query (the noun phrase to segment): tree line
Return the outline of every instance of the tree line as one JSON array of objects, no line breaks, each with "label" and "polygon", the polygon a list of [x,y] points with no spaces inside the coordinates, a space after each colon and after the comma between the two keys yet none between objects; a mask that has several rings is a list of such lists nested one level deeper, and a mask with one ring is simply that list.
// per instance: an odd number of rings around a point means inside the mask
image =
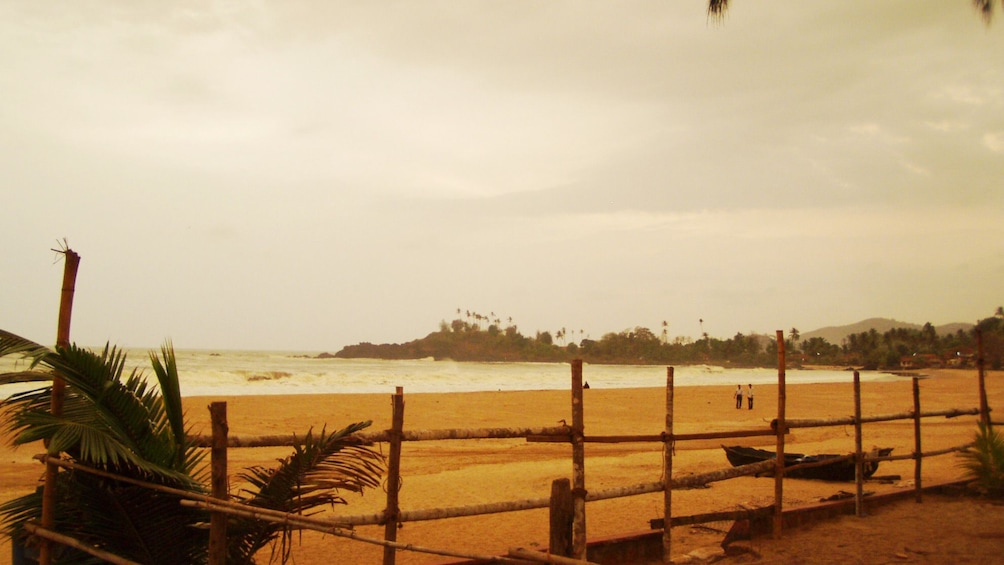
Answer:
[{"label": "tree line", "polygon": [[[422,338],[400,344],[382,344],[362,343],[344,347],[333,356],[342,358],[423,359],[488,362],[565,362],[576,358],[595,364],[711,364],[735,367],[772,367],[777,365],[778,347],[775,336],[737,333],[734,337],[724,339],[712,337],[703,332],[701,338],[695,341],[687,337],[678,337],[669,342],[664,328],[659,336],[645,326],[606,334],[599,339],[582,338],[565,344],[565,329],[556,332],[538,331],[532,336],[523,335],[512,322],[503,328],[498,317],[485,318],[456,318],[450,322],[442,321],[438,330]],[[930,322],[919,329],[895,328],[880,334],[876,329],[849,335],[839,344],[832,344],[820,336],[803,340],[797,328],[791,329],[784,341],[788,366],[829,365],[888,370],[932,366],[972,366],[975,362],[977,330],[982,332],[987,367],[1000,370],[1004,356],[1004,313],[1000,307],[996,315],[979,321],[973,328],[939,336]],[[563,338],[556,343],[555,334]]]}]

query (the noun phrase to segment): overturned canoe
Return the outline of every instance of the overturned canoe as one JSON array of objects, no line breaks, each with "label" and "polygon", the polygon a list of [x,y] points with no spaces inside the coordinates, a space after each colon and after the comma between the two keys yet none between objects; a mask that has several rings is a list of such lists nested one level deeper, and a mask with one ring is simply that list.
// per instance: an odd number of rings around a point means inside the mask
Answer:
[{"label": "overturned canoe", "polygon": [[[784,457],[785,467],[815,462],[815,466],[785,470],[785,477],[813,479],[832,481],[855,481],[855,463],[844,455],[830,454],[808,455],[793,453],[785,453]],[[746,465],[776,458],[775,452],[750,447],[738,446],[726,446],[722,446],[730,463],[734,466]],[[878,469],[879,462],[869,461],[864,464],[863,471],[866,478],[871,477]],[[893,448],[878,448],[868,453],[873,456],[885,456],[890,454]],[[829,464],[825,461],[829,459],[833,459]]]}]

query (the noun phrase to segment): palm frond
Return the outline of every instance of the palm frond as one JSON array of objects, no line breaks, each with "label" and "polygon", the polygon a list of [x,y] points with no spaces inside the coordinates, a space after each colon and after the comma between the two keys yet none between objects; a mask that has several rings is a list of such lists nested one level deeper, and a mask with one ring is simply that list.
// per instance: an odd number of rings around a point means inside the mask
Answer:
[{"label": "palm frond", "polygon": [[974,481],[976,486],[988,494],[999,496],[1004,496],[1004,436],[990,425],[983,422],[978,422],[978,430],[974,436],[974,445],[959,455],[962,460],[960,464],[968,473],[970,479]]},{"label": "palm frond", "polygon": [[5,330],[0,330],[0,357],[15,355],[34,360],[32,367],[45,356],[51,353],[51,350],[39,344]]},{"label": "palm frond", "polygon": [[[247,504],[289,513],[308,514],[313,510],[322,506],[347,503],[338,491],[362,492],[367,488],[379,487],[384,468],[384,457],[351,434],[370,426],[370,421],[350,425],[330,435],[324,429],[317,437],[309,430],[291,456],[279,460],[276,468],[252,467],[238,475],[251,486],[237,495],[237,499]],[[235,531],[239,531],[239,541],[228,548],[228,562],[240,563],[248,562],[255,553],[281,536],[278,552],[283,563],[288,557],[293,532],[281,525],[239,520],[234,525]]]},{"label": "palm frond", "polygon": [[708,7],[708,14],[710,19],[719,22],[724,19],[724,17],[728,9],[729,0],[709,0]]}]

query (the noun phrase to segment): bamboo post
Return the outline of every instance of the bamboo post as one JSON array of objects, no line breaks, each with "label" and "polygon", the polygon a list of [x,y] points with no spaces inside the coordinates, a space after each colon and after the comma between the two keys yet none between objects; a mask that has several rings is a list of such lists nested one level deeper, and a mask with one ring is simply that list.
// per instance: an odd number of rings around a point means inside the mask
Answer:
[{"label": "bamboo post", "polygon": [[[69,338],[76,278],[80,259],[79,255],[67,247],[60,251],[65,258],[57,331],[57,348],[67,348],[70,343]],[[56,488],[56,481],[59,468],[47,462],[44,475],[41,523],[43,529],[51,530],[55,524],[55,514],[57,497]],[[54,374],[51,392],[50,411],[53,416],[61,416],[65,394],[65,382],[58,374]],[[39,565],[48,565],[52,564],[52,546],[50,540],[41,538],[39,550]],[[49,453],[57,457],[59,453]]]},{"label": "bamboo post", "polygon": [[775,483],[775,497],[773,523],[773,536],[776,540],[781,538],[783,519],[783,485],[786,424],[785,419],[786,387],[785,389],[786,367],[784,336],[783,330],[776,330],[776,339],[778,347],[778,398],[776,436]]},{"label": "bamboo post", "polygon": [[976,328],[977,352],[977,367],[978,373],[980,420],[987,428],[991,427],[990,413],[986,392],[985,381],[985,362],[982,329]]},{"label": "bamboo post", "polygon": [[664,467],[663,485],[664,495],[663,560],[663,564],[670,564],[672,556],[671,529],[672,521],[672,483],[673,461],[673,451],[675,447],[674,436],[674,368],[668,366],[667,371],[666,400],[665,435],[665,442],[663,447]]},{"label": "bamboo post", "polygon": [[914,449],[915,467],[914,471],[915,483],[915,496],[917,504],[922,502],[922,489],[921,472],[923,455],[921,441],[921,417],[919,385],[919,381],[918,377],[913,377],[912,382],[913,393],[914,415],[913,421],[914,425],[915,445]]},{"label": "bamboo post", "polygon": [[860,373],[855,369],[853,377],[855,447],[855,481],[856,485],[855,496],[855,516],[860,517],[866,516],[863,503],[864,462],[863,460],[862,441],[861,403],[860,380]]},{"label": "bamboo post", "polygon": [[[225,501],[229,500],[228,477],[228,437],[227,403],[218,401],[210,404],[209,408],[211,420],[212,435],[211,458],[211,493],[214,498]],[[227,515],[219,512],[212,512],[210,521],[208,565],[225,565],[227,554]]]},{"label": "bamboo post", "polygon": [[[392,398],[393,411],[392,416],[392,429],[390,435],[390,444],[386,486],[387,498],[387,504],[384,513],[386,520],[384,537],[386,541],[393,542],[397,541],[397,531],[400,512],[399,503],[400,479],[400,468],[404,415],[403,387],[396,387],[396,391]],[[396,549],[392,546],[385,546],[383,560],[384,565],[394,565],[396,558]]]},{"label": "bamboo post", "polygon": [[572,379],[572,453],[573,467],[572,488],[573,504],[572,557],[578,559],[585,559],[587,546],[586,537],[586,522],[585,503],[586,493],[585,484],[584,425],[582,359],[576,359],[571,361]]},{"label": "bamboo post", "polygon": [[550,521],[549,554],[559,556],[570,557],[572,553],[572,528],[574,511],[571,487],[571,481],[567,478],[559,478],[552,482],[550,502]]}]

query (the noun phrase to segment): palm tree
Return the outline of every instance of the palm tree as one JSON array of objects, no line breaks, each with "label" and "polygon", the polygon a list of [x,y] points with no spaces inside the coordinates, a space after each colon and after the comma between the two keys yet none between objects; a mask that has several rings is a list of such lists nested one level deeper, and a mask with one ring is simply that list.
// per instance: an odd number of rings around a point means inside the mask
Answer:
[{"label": "palm tree", "polygon": [[[0,382],[17,382],[57,373],[66,383],[64,407],[60,417],[50,413],[51,386],[13,395],[0,403],[0,432],[16,446],[44,440],[48,454],[119,476],[204,494],[204,451],[198,450],[189,438],[183,416],[176,358],[169,342],[162,347],[159,358],[153,351],[149,357],[160,388],[150,387],[139,369],[124,377],[125,353],[107,345],[100,354],[72,345],[55,351],[0,329],[0,356],[17,355],[29,361],[27,370],[0,376]],[[208,532],[196,526],[209,518],[203,510],[181,506],[179,497],[75,469],[57,474],[56,530],[133,561],[155,564],[205,563],[208,556]],[[293,454],[273,469],[253,468],[243,475],[254,490],[236,498],[257,506],[282,511],[303,512],[320,505],[345,501],[337,495],[338,488],[357,491],[380,484],[383,456],[353,440],[351,434],[369,425],[366,421],[332,434],[308,432]],[[289,531],[281,527],[234,518],[229,526],[227,563],[253,563],[255,552],[282,535],[282,557],[288,556]],[[17,540],[25,540],[24,523],[41,516],[41,494],[32,493],[2,504],[0,511],[6,534]],[[94,558],[76,550],[66,548],[59,557],[59,563],[89,563]]]}]

